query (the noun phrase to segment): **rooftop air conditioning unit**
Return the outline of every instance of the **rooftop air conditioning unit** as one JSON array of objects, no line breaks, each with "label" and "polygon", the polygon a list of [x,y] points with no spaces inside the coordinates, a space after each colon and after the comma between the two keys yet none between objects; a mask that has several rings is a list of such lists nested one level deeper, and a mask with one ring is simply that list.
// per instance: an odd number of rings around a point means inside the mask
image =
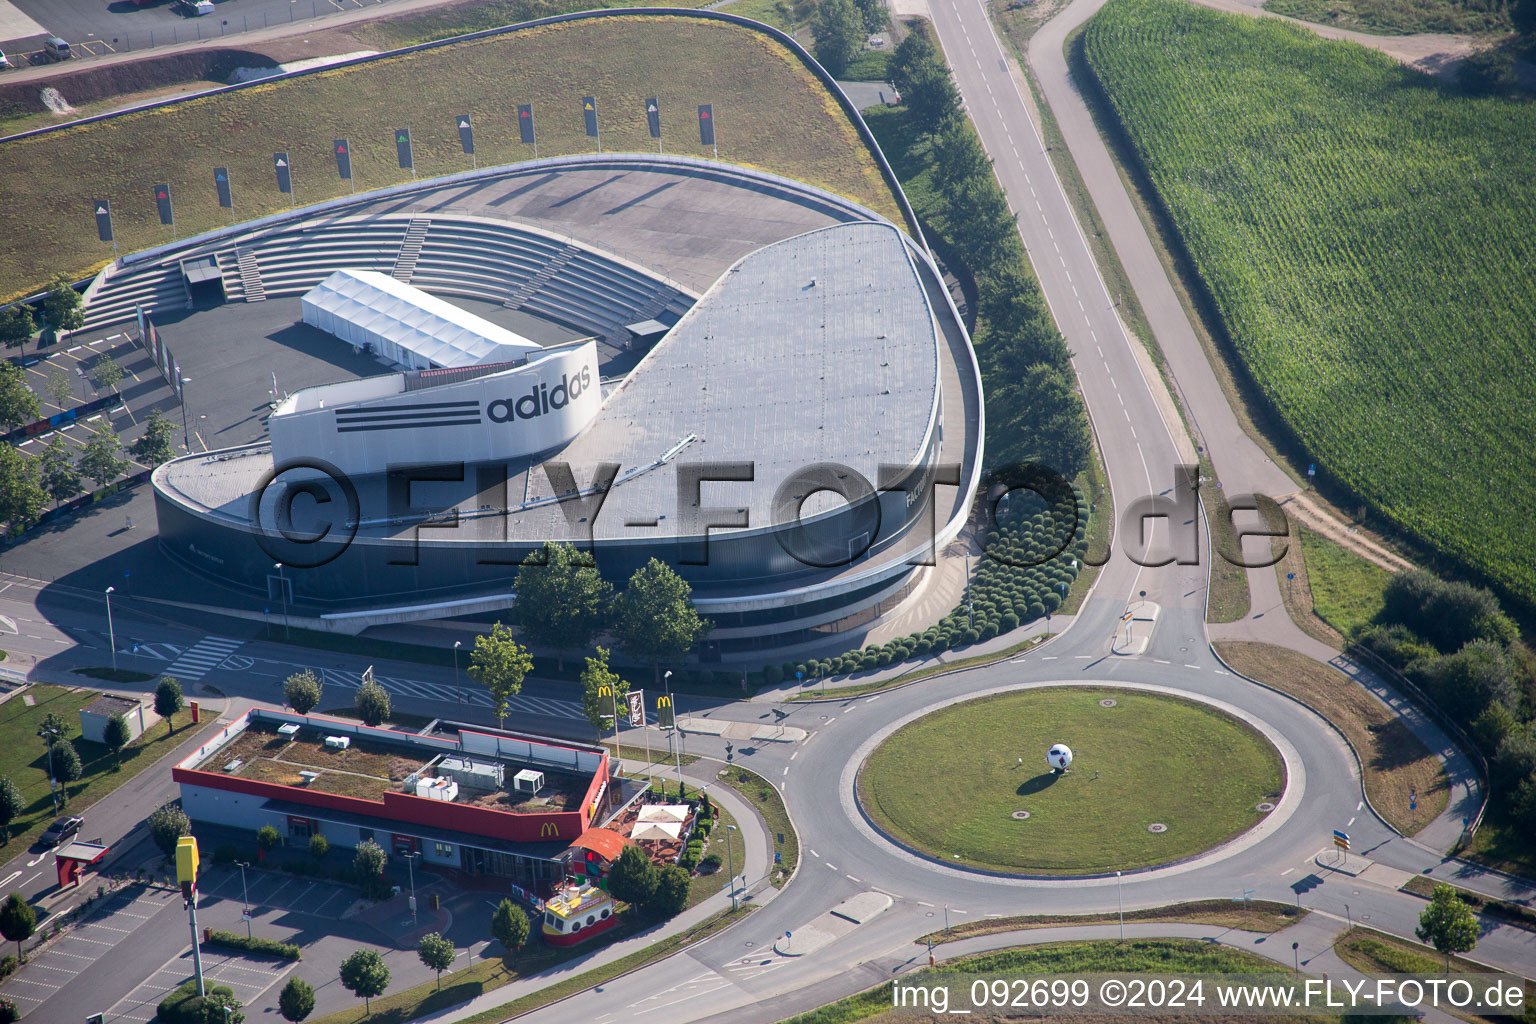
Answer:
[{"label": "rooftop air conditioning unit", "polygon": [[350,744],[350,737],[340,736],[330,736],[325,738],[324,745],[328,748],[338,750],[344,750],[349,748]]},{"label": "rooftop air conditioning unit", "polygon": [[543,773],[530,769],[525,769],[518,772],[514,778],[514,791],[531,795],[537,794],[544,786],[545,781]]}]

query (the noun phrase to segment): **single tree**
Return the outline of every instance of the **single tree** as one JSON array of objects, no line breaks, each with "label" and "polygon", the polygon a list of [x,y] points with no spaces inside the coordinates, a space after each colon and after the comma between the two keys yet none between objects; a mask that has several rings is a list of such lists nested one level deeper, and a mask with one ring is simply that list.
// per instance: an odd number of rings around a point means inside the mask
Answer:
[{"label": "single tree", "polygon": [[147,823],[151,837],[159,849],[168,857],[174,856],[177,843],[180,837],[191,834],[191,824],[187,815],[177,803],[172,802],[164,805],[152,812],[147,819]]},{"label": "single tree", "polygon": [[813,19],[813,52],[819,63],[834,77],[840,77],[861,50],[865,37],[863,19],[851,0],[821,0]]},{"label": "single tree", "polygon": [[81,491],[83,482],[81,474],[74,462],[73,450],[62,434],[56,434],[53,440],[40,456],[41,486],[57,504],[72,497]]},{"label": "single tree", "polygon": [[609,668],[609,650],[598,646],[595,657],[588,657],[580,679],[583,686],[583,706],[585,717],[600,732],[606,728],[614,728],[617,732],[617,716],[625,706],[630,684]]},{"label": "single tree", "polygon": [[527,914],[520,905],[514,903],[509,899],[503,898],[494,912],[491,925],[491,931],[494,938],[509,952],[521,950],[528,940],[531,930],[531,925]]},{"label": "single tree", "polygon": [[1475,947],[1478,936],[1478,925],[1472,909],[1461,900],[1455,889],[1449,885],[1437,884],[1433,890],[1430,905],[1421,912],[1415,935],[1421,940],[1428,943],[1445,956],[1447,971],[1451,954],[1471,951]]},{"label": "single tree", "polygon": [[0,778],[0,836],[8,844],[10,825],[25,810],[25,804],[19,789],[10,778]]},{"label": "single tree", "polygon": [[659,680],[659,664],[661,660],[676,661],[682,659],[708,631],[709,623],[699,615],[691,599],[691,586],[672,569],[653,557],[648,563],[632,575],[624,592],[616,601],[613,633],[632,656],[650,661],[653,671],[653,680]]},{"label": "single tree", "polygon": [[154,711],[167,721],[169,730],[174,730],[173,716],[185,706],[184,696],[179,682],[171,675],[163,675],[157,685],[154,698]]},{"label": "single tree", "polygon": [[493,710],[498,720],[498,728],[510,711],[509,698],[520,692],[522,682],[532,667],[532,658],[524,647],[518,643],[509,627],[498,621],[489,635],[477,635],[467,674],[486,688],[493,698]]},{"label": "single tree", "polygon": [[42,302],[42,310],[46,323],[57,332],[71,331],[79,328],[84,322],[84,313],[80,294],[74,289],[67,275],[60,273],[54,279],[52,289]]},{"label": "single tree", "polygon": [[311,836],[308,846],[309,855],[316,861],[323,860],[329,852],[330,844],[324,835],[316,833]]},{"label": "single tree", "polygon": [[372,997],[380,995],[386,990],[390,980],[390,971],[377,951],[369,949],[356,950],[340,964],[339,974],[342,984],[356,996],[365,999],[365,1014],[371,1012],[369,1001]]},{"label": "single tree", "polygon": [[368,895],[376,897],[382,894],[384,890],[383,874],[385,869],[387,857],[383,849],[371,839],[360,842],[355,849],[353,864],[354,873],[362,887]]},{"label": "single tree", "polygon": [[0,906],[0,935],[9,940],[17,943],[17,957],[21,956],[21,944],[33,934],[36,924],[36,917],[34,909],[18,892],[12,892]]},{"label": "single tree", "polygon": [[104,416],[99,424],[91,430],[78,460],[78,466],[85,476],[103,486],[123,473],[128,468],[128,462],[118,457],[122,447],[109,419]]},{"label": "single tree", "polygon": [[108,718],[103,734],[104,742],[114,755],[115,764],[120,765],[121,750],[132,740],[131,731],[126,716],[121,713],[115,713]]},{"label": "single tree", "polygon": [[0,313],[0,343],[7,347],[23,347],[36,331],[36,325],[30,307],[23,303],[16,303]]},{"label": "single tree", "polygon": [[52,402],[62,410],[72,403],[74,395],[69,375],[61,369],[55,368],[50,374],[45,386],[46,390]]},{"label": "single tree", "polygon": [[37,731],[38,736],[44,738],[47,743],[51,743],[59,739],[67,738],[71,730],[70,721],[57,712],[48,712],[40,724]]},{"label": "single tree", "polygon": [[133,455],[141,464],[151,467],[159,466],[175,456],[175,448],[172,441],[173,425],[157,410],[153,410],[148,419],[143,434],[131,445],[130,450]]},{"label": "single tree", "polygon": [[889,15],[883,0],[854,0],[854,4],[860,14],[865,32],[870,35],[882,32],[888,27]]},{"label": "single tree", "polygon": [[243,1005],[231,992],[216,989],[208,993],[203,999],[201,1024],[242,1024],[246,1019],[242,1009]]},{"label": "single tree", "polygon": [[288,676],[283,685],[283,691],[286,702],[299,714],[307,714],[321,702],[323,689],[321,680],[309,668]]},{"label": "single tree", "polygon": [[81,759],[72,742],[65,738],[54,742],[49,749],[55,778],[65,783],[78,781],[82,777],[83,767]]},{"label": "single tree", "polygon": [[0,443],[0,522],[24,529],[36,523],[47,509],[48,494],[39,483],[39,466],[24,456],[12,444]]},{"label": "single tree", "polygon": [[369,681],[362,684],[356,692],[354,702],[355,708],[363,722],[370,726],[379,726],[388,719],[391,713],[391,706],[389,694],[377,682]]},{"label": "single tree", "polygon": [[452,965],[456,957],[456,951],[451,941],[445,938],[439,933],[434,932],[423,935],[418,945],[418,956],[422,963],[430,969],[435,970],[437,975],[437,989],[441,991],[441,973]]},{"label": "single tree", "polygon": [[257,832],[257,842],[260,858],[264,861],[265,854],[281,845],[283,841],[282,835],[274,826],[264,825]]},{"label": "single tree", "polygon": [[669,918],[676,916],[686,908],[691,888],[691,876],[685,868],[677,865],[669,865],[660,871],[656,887],[647,908],[662,917]]},{"label": "single tree", "polygon": [[36,396],[28,384],[24,372],[14,364],[7,361],[0,361],[0,426],[7,431],[32,423],[40,418],[40,407]]},{"label": "single tree", "polygon": [[565,650],[586,648],[603,625],[613,589],[598,573],[593,559],[569,544],[545,542],[541,549],[529,554],[517,571],[515,582],[517,622],[528,643],[553,648],[561,671]]},{"label": "single tree", "polygon": [[626,845],[609,871],[609,890],[613,897],[635,906],[644,906],[652,899],[658,884],[658,871],[646,853],[636,845]]},{"label": "single tree", "polygon": [[293,1024],[299,1024],[313,1012],[315,1001],[314,987],[296,977],[291,977],[280,993],[278,1004],[279,1011],[282,1017]]},{"label": "single tree", "polygon": [[123,379],[124,373],[120,365],[109,354],[103,354],[94,363],[91,374],[93,380],[99,388],[110,390],[116,390]]}]

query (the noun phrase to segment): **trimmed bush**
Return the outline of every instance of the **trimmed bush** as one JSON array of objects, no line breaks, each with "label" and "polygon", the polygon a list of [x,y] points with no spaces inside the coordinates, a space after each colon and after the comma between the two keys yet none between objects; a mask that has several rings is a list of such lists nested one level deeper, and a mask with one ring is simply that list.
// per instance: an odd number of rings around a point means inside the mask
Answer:
[{"label": "trimmed bush", "polygon": [[[204,1007],[206,999],[196,994],[196,979],[189,979],[163,999],[157,1006],[158,1020],[164,1024],[204,1024]],[[234,992],[230,987],[222,985],[206,986],[208,996],[222,995],[234,999]]]},{"label": "trimmed bush", "polygon": [[263,938],[248,938],[231,932],[215,930],[205,944],[271,956],[281,959],[296,961],[301,960],[301,951],[299,946]]},{"label": "trimmed bush", "polygon": [[218,845],[215,850],[213,859],[215,864],[222,865],[228,865],[234,863],[239,855],[238,848],[231,844],[225,843]]}]

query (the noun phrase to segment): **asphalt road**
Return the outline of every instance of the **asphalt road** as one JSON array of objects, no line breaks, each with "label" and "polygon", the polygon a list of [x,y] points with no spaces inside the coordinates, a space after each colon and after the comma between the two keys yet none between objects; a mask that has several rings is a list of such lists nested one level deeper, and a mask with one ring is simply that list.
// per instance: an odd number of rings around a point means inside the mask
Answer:
[{"label": "asphalt road", "polygon": [[216,0],[213,14],[191,18],[179,0],[159,0],[151,6],[139,7],[131,0],[0,0],[0,46],[19,67],[46,63],[38,52],[42,39],[49,34],[60,36],[79,49],[81,59],[199,40],[228,40],[247,32],[283,26],[341,12],[376,9],[387,0]]}]

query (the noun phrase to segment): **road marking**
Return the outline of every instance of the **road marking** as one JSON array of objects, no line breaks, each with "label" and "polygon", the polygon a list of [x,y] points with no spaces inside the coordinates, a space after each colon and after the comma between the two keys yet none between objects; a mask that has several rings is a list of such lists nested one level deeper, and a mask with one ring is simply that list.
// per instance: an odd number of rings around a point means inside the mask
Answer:
[{"label": "road marking", "polygon": [[[799,750],[797,748],[791,755],[790,760],[793,761],[798,754]],[[0,885],[4,885],[1,882]]]},{"label": "road marking", "polygon": [[1281,873],[1281,877],[1284,877],[1289,874],[1296,870],[1294,867],[1287,869]]},{"label": "road marking", "polygon": [[930,908],[934,906],[934,904],[923,901],[915,901],[921,906],[930,907]]},{"label": "road marking", "polygon": [[10,883],[11,881],[20,876],[21,872],[19,869],[0,881],[0,888],[2,888]]},{"label": "road marking", "polygon": [[827,867],[833,870],[837,870],[837,866],[830,862],[825,862]]},{"label": "road marking", "polygon": [[844,876],[856,883],[862,884],[860,879],[850,874],[847,874]]},{"label": "road marking", "polygon": [[1357,806],[1356,811],[1363,809],[1363,801],[1359,801],[1361,802],[1357,802]]},{"label": "road marking", "polygon": [[789,767],[787,764],[783,769],[783,775],[786,777],[789,771]]},{"label": "road marking", "polygon": [[809,851],[813,857],[820,859],[820,854],[812,848]]},{"label": "road marking", "polygon": [[1357,817],[1353,816],[1346,822],[1346,827],[1352,826]]},{"label": "road marking", "polygon": [[167,674],[185,682],[196,682],[225,661],[227,657],[242,645],[243,641],[215,636],[207,636],[182,654],[167,670]]}]

